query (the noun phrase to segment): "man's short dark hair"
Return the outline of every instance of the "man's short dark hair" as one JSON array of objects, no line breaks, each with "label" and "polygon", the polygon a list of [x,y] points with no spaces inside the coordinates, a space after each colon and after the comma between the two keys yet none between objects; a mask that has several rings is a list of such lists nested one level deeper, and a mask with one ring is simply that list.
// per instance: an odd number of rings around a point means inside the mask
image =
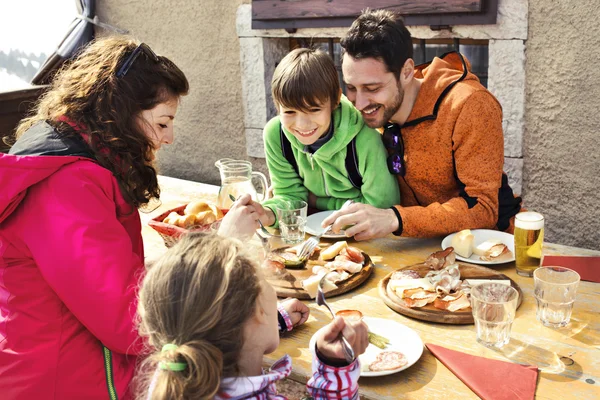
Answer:
[{"label": "man's short dark hair", "polygon": [[356,59],[373,58],[383,60],[389,72],[394,73],[398,77],[406,60],[413,57],[412,39],[410,33],[406,27],[400,14],[386,10],[377,10],[365,9],[358,18],[354,21],[345,37],[341,41],[341,45],[345,53]]}]

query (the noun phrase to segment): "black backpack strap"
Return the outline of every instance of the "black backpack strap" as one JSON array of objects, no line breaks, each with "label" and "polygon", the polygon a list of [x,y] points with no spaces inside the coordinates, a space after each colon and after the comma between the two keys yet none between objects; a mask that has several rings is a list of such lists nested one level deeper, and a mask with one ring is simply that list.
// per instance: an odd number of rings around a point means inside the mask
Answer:
[{"label": "black backpack strap", "polygon": [[287,160],[292,166],[297,174],[299,175],[299,172],[297,163],[293,153],[291,144],[284,133],[281,124],[280,127],[280,138],[282,153]]},{"label": "black backpack strap", "polygon": [[363,184],[362,177],[359,171],[358,165],[358,161],[356,147],[356,136],[347,144],[347,150],[345,162],[345,166],[348,173],[349,179],[354,187],[360,190]]}]

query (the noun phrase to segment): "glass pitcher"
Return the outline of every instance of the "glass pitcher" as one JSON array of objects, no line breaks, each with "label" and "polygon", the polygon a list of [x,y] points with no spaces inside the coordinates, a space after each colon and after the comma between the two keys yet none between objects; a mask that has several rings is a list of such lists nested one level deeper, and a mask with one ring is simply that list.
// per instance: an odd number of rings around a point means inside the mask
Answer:
[{"label": "glass pitcher", "polygon": [[[251,194],[253,200],[260,202],[264,200],[268,189],[267,177],[261,172],[252,171],[252,164],[248,161],[225,158],[217,161],[214,165],[220,170],[221,184],[218,196],[217,205],[222,208],[229,209],[233,202],[231,196],[237,199],[240,196],[247,193]],[[254,177],[262,183],[262,192],[257,192],[252,177]]]}]

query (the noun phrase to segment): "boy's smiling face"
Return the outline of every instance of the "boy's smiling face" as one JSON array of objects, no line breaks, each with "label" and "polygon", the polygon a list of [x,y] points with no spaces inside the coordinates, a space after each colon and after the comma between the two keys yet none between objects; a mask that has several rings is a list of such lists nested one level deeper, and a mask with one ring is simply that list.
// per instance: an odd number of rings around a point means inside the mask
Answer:
[{"label": "boy's smiling face", "polygon": [[311,145],[327,133],[331,122],[331,117],[333,109],[331,100],[324,104],[320,104],[316,107],[312,107],[307,110],[300,110],[289,108],[279,105],[278,107],[282,125],[287,131],[291,133],[304,145]]}]

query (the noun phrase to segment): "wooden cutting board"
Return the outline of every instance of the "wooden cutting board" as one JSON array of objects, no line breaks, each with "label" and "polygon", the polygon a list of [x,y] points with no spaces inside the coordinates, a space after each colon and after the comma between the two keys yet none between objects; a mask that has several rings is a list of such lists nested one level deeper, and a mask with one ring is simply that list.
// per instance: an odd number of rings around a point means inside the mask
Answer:
[{"label": "wooden cutting board", "polygon": [[[309,261],[303,269],[296,269],[286,268],[284,275],[280,277],[267,277],[267,281],[271,284],[276,291],[277,295],[282,298],[293,297],[300,299],[311,299],[309,295],[302,286],[302,281],[306,279],[312,275],[312,268],[315,264]],[[363,252],[365,258],[364,265],[360,272],[352,275],[346,280],[336,283],[337,289],[331,291],[326,293],[327,298],[345,293],[355,288],[360,285],[370,276],[374,269],[374,265],[368,255]]]},{"label": "wooden cutting board", "polygon": [[[449,324],[474,324],[471,307],[453,312],[436,308],[431,304],[418,308],[411,308],[406,306],[403,301],[392,290],[388,290],[388,284],[394,270],[381,280],[378,285],[379,293],[387,306],[399,313],[406,316],[425,321]],[[509,280],[511,284],[517,291],[519,295],[517,308],[522,304],[523,294],[517,283],[505,275],[489,268],[463,263],[458,263],[461,276],[461,280],[470,279]],[[423,263],[398,269],[397,271],[404,270],[413,270],[418,272],[421,277],[424,277],[431,269]]]}]

